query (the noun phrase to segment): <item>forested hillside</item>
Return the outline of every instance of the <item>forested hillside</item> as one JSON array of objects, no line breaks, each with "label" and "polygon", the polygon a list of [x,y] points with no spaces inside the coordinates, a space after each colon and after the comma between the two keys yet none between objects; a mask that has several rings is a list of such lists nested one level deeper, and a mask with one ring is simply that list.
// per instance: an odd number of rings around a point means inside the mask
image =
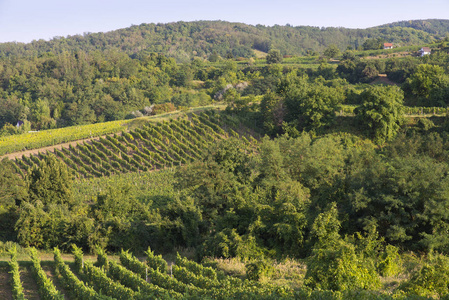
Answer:
[{"label": "forested hillside", "polygon": [[[137,57],[153,52],[162,53],[170,57],[174,57],[179,62],[184,62],[193,57],[210,56],[213,52],[223,57],[230,55],[237,57],[253,57],[252,49],[267,52],[271,49],[279,49],[282,54],[295,55],[304,55],[311,52],[321,52],[331,44],[335,44],[342,50],[349,47],[355,49],[359,48],[367,38],[380,38],[386,41],[402,46],[428,43],[439,37],[444,37],[448,31],[439,26],[435,25],[438,30],[427,31],[425,27],[409,28],[405,25],[387,27],[383,26],[365,29],[355,29],[324,27],[299,26],[295,27],[287,25],[264,26],[260,25],[254,26],[241,23],[233,23],[221,21],[199,21],[195,22],[180,22],[164,24],[143,24],[104,33],[88,33],[81,35],[62,37],[56,37],[49,41],[39,40],[28,44],[16,43],[6,43],[0,44],[0,57],[21,56],[35,56],[50,52],[55,54],[80,50],[85,51],[92,51],[97,50],[104,51],[113,49]],[[433,25],[440,21],[436,20],[425,23]]]},{"label": "forested hillside", "polygon": [[392,28],[399,27],[412,28],[418,30],[424,31],[430,34],[437,36],[443,37],[448,35],[449,29],[449,20],[435,19],[428,19],[424,20],[413,20],[396,22],[379,26],[375,28],[388,27]]}]

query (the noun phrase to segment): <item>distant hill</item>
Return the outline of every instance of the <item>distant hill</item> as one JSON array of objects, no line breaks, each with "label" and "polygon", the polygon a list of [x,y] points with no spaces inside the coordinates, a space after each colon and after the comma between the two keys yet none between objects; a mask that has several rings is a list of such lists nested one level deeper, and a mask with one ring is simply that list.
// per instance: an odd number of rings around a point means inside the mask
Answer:
[{"label": "distant hill", "polygon": [[393,28],[398,27],[407,28],[411,28],[425,32],[435,36],[436,37],[444,37],[449,35],[449,20],[441,19],[428,19],[424,20],[417,20],[401,21],[383,25],[374,28],[387,28],[385,27]]},{"label": "distant hill", "polygon": [[178,62],[187,61],[196,56],[205,57],[215,52],[221,56],[247,57],[255,55],[253,49],[266,52],[274,48],[279,49],[283,54],[302,55],[312,51],[321,52],[331,44],[336,44],[342,51],[348,47],[357,48],[368,38],[381,38],[388,42],[403,46],[429,43],[447,33],[449,21],[445,20],[429,20],[421,21],[399,22],[366,29],[349,29],[345,28],[300,26],[296,27],[275,25],[276,26],[251,25],[221,21],[210,21],[180,22],[164,24],[143,24],[108,32],[92,33],[63,37],[55,37],[49,41],[39,40],[27,44],[21,43],[0,43],[0,57],[15,56],[37,56],[49,52],[57,53],[79,51],[103,51],[112,50],[124,52],[131,56],[138,57],[153,52],[159,52],[171,57],[175,57]]}]

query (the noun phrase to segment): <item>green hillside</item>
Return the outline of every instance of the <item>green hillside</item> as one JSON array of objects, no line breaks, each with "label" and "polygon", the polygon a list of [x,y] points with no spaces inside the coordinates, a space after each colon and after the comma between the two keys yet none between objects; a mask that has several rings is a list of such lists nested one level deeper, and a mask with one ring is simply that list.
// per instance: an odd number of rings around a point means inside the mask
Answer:
[{"label": "green hillside", "polygon": [[449,20],[439,19],[427,19],[423,20],[414,20],[394,22],[376,27],[374,28],[388,28],[386,27],[393,28],[398,27],[407,28],[411,28],[422,31],[426,32],[437,37],[446,37],[449,32]]},{"label": "green hillside", "polygon": [[223,57],[227,55],[246,57],[254,56],[252,49],[267,52],[271,49],[275,48],[280,50],[282,54],[297,55],[304,55],[310,51],[323,52],[325,48],[331,44],[336,44],[341,50],[351,47],[357,49],[367,38],[380,38],[404,46],[431,42],[437,37],[444,36],[445,32],[442,28],[435,25],[436,31],[428,32],[421,28],[409,28],[405,26],[380,27],[364,29],[354,29],[327,27],[322,27],[279,25],[271,26],[251,25],[221,21],[197,21],[195,22],[180,22],[164,24],[143,24],[113,31],[63,37],[56,37],[49,41],[39,40],[28,44],[16,43],[6,43],[0,44],[0,57],[17,56],[25,55],[30,56],[41,55],[48,52],[59,53],[77,51],[106,51],[115,50],[137,57],[151,52],[164,53],[170,57],[174,57],[179,61],[185,61],[196,56],[200,57],[208,56],[214,52]]}]

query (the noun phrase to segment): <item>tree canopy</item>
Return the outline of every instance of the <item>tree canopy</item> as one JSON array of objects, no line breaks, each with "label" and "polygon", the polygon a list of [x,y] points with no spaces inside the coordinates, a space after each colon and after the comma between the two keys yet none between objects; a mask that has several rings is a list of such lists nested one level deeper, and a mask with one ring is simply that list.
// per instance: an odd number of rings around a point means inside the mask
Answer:
[{"label": "tree canopy", "polygon": [[361,93],[362,102],[360,106],[356,108],[355,113],[360,124],[373,139],[377,144],[382,144],[393,139],[399,130],[404,118],[403,113],[403,93],[398,87],[379,87],[372,87]]}]

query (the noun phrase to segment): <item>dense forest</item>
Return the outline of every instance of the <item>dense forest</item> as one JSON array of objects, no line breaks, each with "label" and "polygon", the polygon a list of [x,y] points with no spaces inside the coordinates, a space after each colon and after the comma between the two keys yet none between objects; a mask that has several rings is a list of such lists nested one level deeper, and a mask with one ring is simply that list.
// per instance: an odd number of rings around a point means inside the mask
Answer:
[{"label": "dense forest", "polygon": [[430,34],[443,37],[448,35],[449,22],[448,20],[436,19],[429,19],[425,20],[413,20],[396,22],[379,26],[377,27],[388,27],[392,28],[397,27],[403,27],[412,28],[418,30],[424,31]]},{"label": "dense forest", "polygon": [[[104,252],[120,253],[121,263],[144,277],[162,271],[164,297],[197,299],[215,292],[208,284],[225,289],[230,298],[266,299],[315,297],[321,299],[369,298],[374,299],[445,297],[449,296],[449,154],[449,53],[449,40],[442,39],[430,44],[433,53],[420,57],[417,53],[375,52],[382,40],[399,42],[403,37],[418,48],[441,34],[444,22],[431,23],[437,28],[431,33],[401,27],[360,30],[280,26],[268,27],[220,22],[200,22],[165,24],[145,24],[113,32],[38,41],[25,45],[11,43],[0,45],[0,134],[15,137],[22,132],[124,119],[138,120],[139,127],[62,148],[0,161],[0,247],[7,243],[47,250],[57,247],[65,252],[75,248],[75,265],[80,279],[100,292],[112,284],[109,279],[120,267],[108,262]],[[214,282],[209,281],[202,265],[189,262],[201,276],[176,276],[185,262],[178,255],[169,278],[167,262],[153,253],[172,254],[178,251],[189,252],[191,259],[218,268],[216,259],[234,259],[246,266],[245,282],[230,278],[218,283],[215,269],[206,269]],[[289,287],[269,285],[275,262],[289,260],[303,264],[303,274]],[[81,251],[97,253],[102,270],[82,261]],[[149,256],[147,267],[122,249]],[[196,113],[190,108],[213,103],[220,105]],[[65,271],[59,252],[55,250],[55,264]],[[254,49],[267,52],[266,58],[253,58]],[[320,55],[293,57],[309,50],[318,51]],[[173,115],[156,120],[158,114],[177,110]],[[107,284],[92,283],[102,275]]]},{"label": "dense forest", "polygon": [[174,58],[179,62],[184,62],[194,57],[203,57],[216,53],[221,56],[231,55],[237,57],[249,57],[253,55],[252,49],[267,52],[271,49],[279,49],[283,55],[303,55],[313,52],[321,52],[331,44],[335,44],[342,50],[348,48],[357,49],[369,38],[380,38],[397,46],[425,44],[446,36],[447,30],[447,24],[442,20],[428,20],[429,28],[437,28],[432,31],[427,31],[425,26],[412,26],[408,24],[388,25],[365,29],[349,29],[345,28],[298,26],[282,25],[268,26],[258,25],[254,26],[241,23],[232,23],[221,21],[180,22],[164,24],[143,24],[104,33],[87,33],[80,35],[53,38],[49,41],[39,40],[26,44],[13,42],[0,44],[0,57],[31,56],[37,56],[50,52],[57,54],[79,50],[84,52],[114,50],[120,51],[134,57],[141,56],[152,52],[161,53]]}]

